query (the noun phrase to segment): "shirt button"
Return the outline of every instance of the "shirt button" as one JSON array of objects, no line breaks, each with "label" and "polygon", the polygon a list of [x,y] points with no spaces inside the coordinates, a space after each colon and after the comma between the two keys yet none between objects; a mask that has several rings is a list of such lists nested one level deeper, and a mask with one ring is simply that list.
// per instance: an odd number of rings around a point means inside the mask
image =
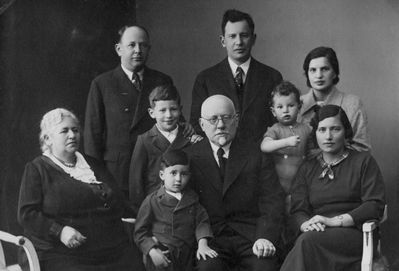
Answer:
[{"label": "shirt button", "polygon": [[129,112],[131,110],[128,108],[124,108],[124,112]]},{"label": "shirt button", "polygon": [[101,196],[105,198],[107,195],[107,193],[103,192],[102,191]]}]

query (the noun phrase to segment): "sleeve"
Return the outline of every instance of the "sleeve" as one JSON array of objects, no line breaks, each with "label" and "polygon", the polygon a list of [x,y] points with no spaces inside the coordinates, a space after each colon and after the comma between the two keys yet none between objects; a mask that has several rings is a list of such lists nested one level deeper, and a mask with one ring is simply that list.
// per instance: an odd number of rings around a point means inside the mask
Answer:
[{"label": "sleeve", "polygon": [[201,107],[204,100],[209,96],[206,84],[202,74],[199,74],[196,79],[193,87],[192,94],[192,102],[191,107],[190,122],[192,126],[193,126],[197,134],[204,135],[204,134],[199,124],[199,119],[201,115]]},{"label": "sleeve", "polygon": [[144,182],[146,182],[148,159],[148,152],[145,146],[142,135],[140,135],[137,140],[132,156],[130,164],[129,177],[129,199],[132,204],[132,208],[137,212],[146,195],[144,189]]},{"label": "sleeve", "polygon": [[105,111],[104,106],[103,99],[100,88],[96,80],[94,80],[91,84],[90,90],[88,95],[86,107],[85,123],[84,132],[84,149],[86,154],[99,160],[99,161],[103,161],[104,150],[105,142]]},{"label": "sleeve", "polygon": [[37,167],[33,163],[29,163],[25,166],[25,170],[23,174],[20,190],[18,208],[18,221],[27,231],[32,232],[40,238],[46,240],[59,239],[62,229],[64,225],[57,223],[54,219],[49,217],[44,214],[42,209],[43,203],[43,193],[46,189],[43,187],[44,180]]},{"label": "sleeve", "polygon": [[363,223],[368,220],[377,219],[381,218],[384,210],[385,200],[385,191],[383,179],[381,172],[375,160],[371,155],[367,155],[367,157],[361,166],[361,175],[360,179],[361,185],[361,198],[362,204],[348,213],[354,219],[355,225],[359,226]]},{"label": "sleeve", "polygon": [[264,238],[270,241],[274,244],[277,244],[282,231],[285,206],[284,205],[285,194],[281,186],[276,173],[275,170],[274,164],[270,156],[266,154],[262,154],[261,157],[260,187],[259,191],[260,195],[258,201],[258,207],[262,215],[258,218],[255,239]]},{"label": "sleeve", "polygon": [[298,230],[302,224],[313,216],[313,209],[309,201],[309,196],[308,185],[306,182],[307,178],[310,176],[308,168],[305,163],[299,169],[293,183],[291,191],[291,208],[290,212],[293,216],[295,220]]},{"label": "sleeve", "polygon": [[154,217],[151,206],[152,193],[144,200],[138,212],[135,224],[134,237],[135,242],[139,247],[144,255],[148,255],[149,251],[156,246],[155,242],[152,238],[152,225]]},{"label": "sleeve", "polygon": [[353,143],[351,143],[350,147],[358,151],[370,151],[371,147],[368,128],[367,116],[365,111],[364,111],[362,103],[360,99],[356,97],[355,101],[351,107],[353,111],[350,117],[350,122],[352,126],[353,132],[353,140],[352,138]]},{"label": "sleeve", "polygon": [[196,229],[195,233],[197,241],[198,241],[203,238],[212,238],[213,236],[208,215],[205,209],[202,205],[198,203],[196,207]]},{"label": "sleeve", "polygon": [[278,139],[279,139],[279,137],[276,125],[272,125],[274,126],[268,127],[268,128],[265,134],[264,133],[264,138],[267,137],[269,137],[275,140]]}]

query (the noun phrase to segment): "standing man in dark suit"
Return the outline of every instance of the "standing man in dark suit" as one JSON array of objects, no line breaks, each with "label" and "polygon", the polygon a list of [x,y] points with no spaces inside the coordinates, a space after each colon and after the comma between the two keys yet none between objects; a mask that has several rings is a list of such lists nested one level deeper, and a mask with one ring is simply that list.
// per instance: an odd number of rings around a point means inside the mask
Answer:
[{"label": "standing man in dark suit", "polygon": [[236,137],[238,118],[233,103],[228,97],[221,95],[215,95],[206,99],[201,108],[200,126],[208,138],[187,148],[186,152],[190,155],[191,163],[192,179],[191,184],[200,197],[200,202],[208,212],[214,237],[209,243],[210,247],[218,253],[218,257],[198,261],[198,271],[211,270],[229,270],[233,267],[239,267],[239,270],[258,271],[270,271],[277,270],[277,261],[276,250],[279,244],[279,239],[282,228],[284,207],[284,193],[277,178],[272,160],[268,156],[261,154],[259,145],[252,142],[244,142]]},{"label": "standing man in dark suit", "polygon": [[197,132],[201,130],[198,124],[202,102],[208,97],[217,94],[222,94],[232,99],[240,115],[240,123],[238,129],[238,138],[247,139],[257,141],[261,139],[266,130],[274,121],[272,114],[269,109],[270,94],[272,89],[276,85],[282,80],[282,76],[278,71],[255,60],[251,55],[251,50],[256,40],[256,35],[254,32],[254,23],[250,15],[237,10],[227,10],[223,16],[222,25],[222,34],[220,38],[222,46],[227,49],[227,57],[223,61],[201,72],[197,77],[192,91],[191,122]]},{"label": "standing man in dark suit", "polygon": [[84,148],[86,154],[104,162],[125,194],[128,195],[128,178],[131,155],[136,142],[137,136],[149,130],[155,123],[146,110],[150,107],[148,99],[149,94],[156,86],[172,84],[172,78],[158,71],[150,69],[145,65],[150,49],[150,42],[148,33],[144,28],[137,26],[125,26],[119,31],[120,39],[115,48],[121,60],[121,65],[112,70],[100,75],[92,81],[87,102],[84,135]]}]

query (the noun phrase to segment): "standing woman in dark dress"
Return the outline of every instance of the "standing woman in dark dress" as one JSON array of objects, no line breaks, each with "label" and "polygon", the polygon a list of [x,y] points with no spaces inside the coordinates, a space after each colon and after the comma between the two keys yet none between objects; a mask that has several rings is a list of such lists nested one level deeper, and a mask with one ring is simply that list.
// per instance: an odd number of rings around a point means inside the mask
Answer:
[{"label": "standing woman in dark dress", "polygon": [[385,202],[385,195],[383,179],[379,168],[373,157],[367,152],[359,152],[345,148],[345,141],[351,139],[353,132],[349,121],[343,109],[335,105],[327,105],[319,109],[312,121],[313,133],[322,152],[318,156],[304,163],[299,170],[292,188],[292,204],[291,213],[294,217],[298,228],[302,232],[284,262],[281,271],[299,271],[360,270],[363,243],[361,227],[363,222],[372,219],[378,219],[382,216]]},{"label": "standing woman in dark dress", "polygon": [[20,223],[24,228],[25,234],[33,243],[36,249],[40,260],[41,270],[60,271],[66,270],[81,271],[97,270],[108,271],[133,270],[133,265],[131,261],[131,249],[121,219],[127,210],[122,193],[118,191],[111,176],[103,166],[94,160],[84,156],[78,152],[80,137],[80,128],[78,120],[74,114],[64,109],[57,108],[45,114],[41,122],[40,143],[43,154],[27,164],[22,179],[19,198],[18,217]]}]

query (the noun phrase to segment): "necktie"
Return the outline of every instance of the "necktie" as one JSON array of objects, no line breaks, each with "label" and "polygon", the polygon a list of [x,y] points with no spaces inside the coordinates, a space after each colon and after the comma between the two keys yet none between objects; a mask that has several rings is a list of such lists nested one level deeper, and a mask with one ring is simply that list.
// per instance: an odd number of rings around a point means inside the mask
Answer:
[{"label": "necktie", "polygon": [[226,158],[223,157],[224,153],[225,153],[223,149],[224,148],[220,148],[217,150],[217,154],[219,162],[220,174],[222,178],[222,180],[223,180],[225,172],[226,162]]},{"label": "necktie", "polygon": [[236,88],[237,94],[239,101],[239,105],[241,109],[243,102],[244,80],[243,82],[243,78],[244,72],[241,67],[238,66],[236,70],[235,77],[234,79]]},{"label": "necktie", "polygon": [[132,78],[132,82],[135,87],[138,91],[141,91],[141,83],[139,75],[137,73],[133,72]]}]

